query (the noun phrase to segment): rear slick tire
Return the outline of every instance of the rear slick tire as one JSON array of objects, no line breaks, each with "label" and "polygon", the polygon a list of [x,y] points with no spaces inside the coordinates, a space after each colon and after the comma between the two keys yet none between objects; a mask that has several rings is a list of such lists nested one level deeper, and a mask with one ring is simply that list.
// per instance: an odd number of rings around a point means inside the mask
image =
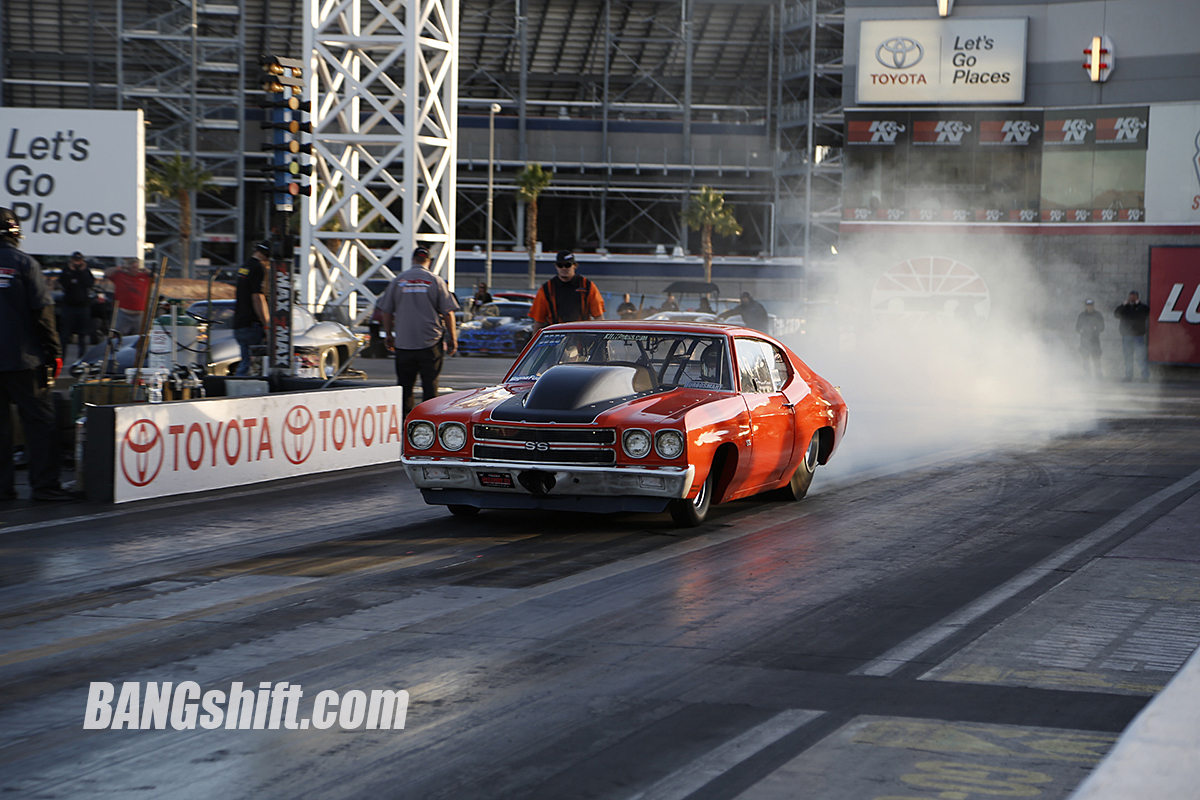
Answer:
[{"label": "rear slick tire", "polygon": [[812,482],[818,462],[819,448],[819,437],[815,432],[809,443],[804,456],[794,472],[789,482],[778,490],[780,499],[791,501],[797,501],[803,499],[806,495]]},{"label": "rear slick tire", "polygon": [[712,496],[716,483],[716,470],[710,467],[709,475],[701,486],[700,490],[694,499],[680,499],[671,501],[668,508],[675,525],[682,527],[696,527],[704,522],[711,504]]},{"label": "rear slick tire", "polygon": [[474,506],[454,504],[447,505],[447,507],[451,514],[457,517],[473,517],[479,513],[480,509]]}]

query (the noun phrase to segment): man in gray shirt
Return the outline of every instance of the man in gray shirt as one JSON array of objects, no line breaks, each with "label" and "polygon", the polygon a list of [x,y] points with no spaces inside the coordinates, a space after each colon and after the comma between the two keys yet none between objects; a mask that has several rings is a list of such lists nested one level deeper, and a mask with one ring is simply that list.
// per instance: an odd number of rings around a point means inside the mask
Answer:
[{"label": "man in gray shirt", "polygon": [[460,307],[443,279],[429,271],[430,255],[426,247],[416,247],[412,257],[412,268],[398,274],[386,290],[377,305],[381,313],[387,348],[395,351],[395,366],[398,384],[403,387],[404,410],[406,414],[414,407],[414,385],[419,374],[425,402],[438,395],[438,379],[446,354],[453,355],[457,348],[454,312]]}]

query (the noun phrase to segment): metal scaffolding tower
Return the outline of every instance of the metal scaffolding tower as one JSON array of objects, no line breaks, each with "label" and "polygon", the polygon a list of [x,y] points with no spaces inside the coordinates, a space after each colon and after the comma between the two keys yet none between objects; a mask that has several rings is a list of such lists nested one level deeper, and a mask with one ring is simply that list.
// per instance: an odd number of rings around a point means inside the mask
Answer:
[{"label": "metal scaffolding tower", "polygon": [[497,119],[497,229],[500,240],[521,247],[522,209],[511,200],[514,173],[527,162],[538,162],[555,173],[538,224],[549,246],[653,252],[660,247],[687,249],[690,234],[680,222],[680,212],[690,194],[703,183],[716,187],[737,204],[749,241],[761,242],[766,251],[771,210],[771,143],[767,131],[773,111],[771,40],[775,19],[774,0],[654,3],[642,0],[463,0],[460,105],[465,120],[460,137],[460,240],[467,245],[484,242],[486,140],[476,135],[471,115],[497,102],[504,111]]},{"label": "metal scaffolding tower", "polygon": [[842,0],[780,0],[781,24],[777,41],[779,57],[779,114],[776,135],[778,161],[775,185],[776,207],[776,252],[783,255],[802,255],[810,282],[830,263],[831,248],[836,245],[841,214],[842,147],[844,143],[842,92],[844,13]]},{"label": "metal scaffolding tower", "polygon": [[[661,249],[695,250],[697,235],[682,228],[679,211],[699,185],[712,185],[734,203],[745,234],[718,242],[718,253],[797,256],[812,246],[816,263],[835,237],[840,170],[841,2],[830,0],[468,0],[410,6],[423,28],[408,31],[409,5],[395,0],[209,0],[57,0],[0,0],[0,85],[9,104],[48,107],[142,108],[146,114],[149,164],[178,152],[214,172],[220,191],[198,197],[195,252],[220,265],[240,260],[246,240],[265,234],[269,187],[253,167],[266,164],[256,123],[259,54],[306,58],[311,46],[319,49],[310,78],[319,100],[317,149],[326,151],[310,226],[317,253],[313,266],[312,304],[346,306],[365,278],[391,274],[377,265],[388,252],[405,254],[401,239],[431,243],[444,234],[466,249],[486,243],[488,108],[495,102],[503,109],[495,116],[495,241],[500,248],[521,247],[521,206],[514,200],[514,174],[529,161],[541,163],[555,175],[542,204],[539,226],[546,247],[652,254]],[[413,75],[433,80],[444,74],[429,67],[457,48],[460,75],[436,89],[436,111],[417,101],[410,109],[431,127],[419,135],[420,158],[386,138],[407,125],[405,36],[421,43],[412,53]],[[149,239],[174,255],[180,212],[173,200],[149,207]],[[423,192],[422,161],[431,179],[455,181],[457,190],[423,206],[406,187],[411,178]],[[405,206],[416,202],[418,227],[410,230]],[[452,132],[455,105],[463,115]],[[457,161],[458,175],[443,164]]]},{"label": "metal scaffolding tower", "polygon": [[[204,193],[190,192],[192,223],[191,254],[178,253],[181,210],[176,198],[162,197],[157,205],[147,204],[147,239],[156,241],[159,249],[175,247],[170,259],[187,276],[195,259],[202,255],[218,266],[237,262],[237,244],[243,241],[245,118],[245,0],[225,0],[219,4],[188,0],[116,0],[116,108],[143,108],[147,122],[146,141],[148,167],[177,153],[212,174],[216,190]],[[223,247],[204,246],[215,244],[235,245]]]},{"label": "metal scaffolding tower", "polygon": [[456,210],[458,0],[392,0],[386,3],[363,0],[307,0],[303,51],[311,56],[307,101],[311,99],[315,196],[305,201],[301,232],[301,298],[314,311],[345,304],[351,321],[361,322],[356,295],[372,296],[363,282],[368,278],[393,276],[385,262],[398,254],[406,264],[416,243],[430,247],[433,271],[444,276],[453,289]]}]

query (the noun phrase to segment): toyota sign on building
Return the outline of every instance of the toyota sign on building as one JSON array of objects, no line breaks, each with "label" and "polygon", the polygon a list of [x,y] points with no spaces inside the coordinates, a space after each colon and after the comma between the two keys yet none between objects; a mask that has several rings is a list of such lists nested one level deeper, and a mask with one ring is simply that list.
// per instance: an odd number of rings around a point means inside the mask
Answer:
[{"label": "toyota sign on building", "polygon": [[864,103],[902,104],[988,103],[1022,103],[1024,98],[1027,20],[1019,19],[912,20],[866,20],[861,23],[859,48],[858,99]]}]

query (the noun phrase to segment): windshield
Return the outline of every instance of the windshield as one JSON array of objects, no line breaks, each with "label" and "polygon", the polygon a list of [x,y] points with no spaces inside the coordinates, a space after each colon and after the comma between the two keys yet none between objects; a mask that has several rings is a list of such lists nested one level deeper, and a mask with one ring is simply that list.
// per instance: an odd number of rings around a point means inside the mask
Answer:
[{"label": "windshield", "polygon": [[644,365],[654,373],[660,385],[717,390],[732,390],[732,382],[729,367],[729,359],[724,337],[678,333],[620,332],[546,333],[539,337],[525,356],[514,369],[510,381],[533,380],[557,364],[582,363],[632,365]]}]

